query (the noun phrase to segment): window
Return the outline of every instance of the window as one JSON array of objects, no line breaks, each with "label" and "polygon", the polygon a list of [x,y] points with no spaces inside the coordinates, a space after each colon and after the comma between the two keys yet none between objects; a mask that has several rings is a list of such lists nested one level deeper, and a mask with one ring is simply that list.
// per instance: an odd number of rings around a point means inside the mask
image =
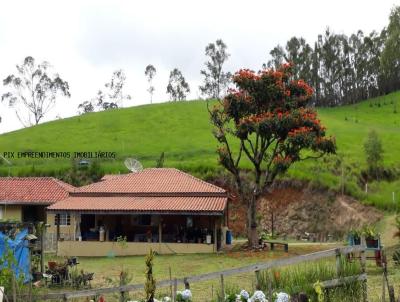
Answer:
[{"label": "window", "polygon": [[4,219],[3,218],[3,208],[4,207],[0,206],[0,220]]},{"label": "window", "polygon": [[71,224],[70,221],[70,214],[62,213],[64,214],[57,214],[55,217],[55,225],[58,225],[60,222],[60,226],[66,226]]}]

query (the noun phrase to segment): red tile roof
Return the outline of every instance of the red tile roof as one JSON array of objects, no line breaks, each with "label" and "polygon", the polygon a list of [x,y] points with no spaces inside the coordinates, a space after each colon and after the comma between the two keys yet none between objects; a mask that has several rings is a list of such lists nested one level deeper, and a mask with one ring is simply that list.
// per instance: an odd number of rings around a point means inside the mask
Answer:
[{"label": "red tile roof", "polygon": [[88,212],[92,211],[96,212],[100,211],[119,212],[170,212],[199,213],[203,212],[207,213],[212,212],[222,214],[226,206],[227,201],[227,197],[141,197],[103,197],[81,196],[74,197],[70,197],[48,207],[48,211],[77,211]]},{"label": "red tile roof", "polygon": [[102,181],[78,188],[75,192],[78,193],[114,193],[131,194],[136,196],[141,195],[170,195],[197,195],[225,195],[226,191],[223,189],[199,179],[191,175],[173,168],[150,168],[137,173],[132,173],[110,177],[108,174]]},{"label": "red tile roof", "polygon": [[27,204],[25,203],[52,204],[68,197],[70,192],[71,192],[76,188],[57,179],[50,177],[0,177],[0,203]]}]

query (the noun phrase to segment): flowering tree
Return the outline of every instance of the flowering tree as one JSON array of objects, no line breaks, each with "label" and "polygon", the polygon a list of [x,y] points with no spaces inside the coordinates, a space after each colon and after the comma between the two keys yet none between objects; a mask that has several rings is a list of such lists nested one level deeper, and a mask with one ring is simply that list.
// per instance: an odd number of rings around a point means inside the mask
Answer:
[{"label": "flowering tree", "polygon": [[[231,89],[226,97],[212,109],[209,108],[211,120],[214,126],[214,135],[220,144],[218,151],[220,164],[234,176],[240,200],[248,204],[247,222],[249,243],[253,246],[258,245],[258,239],[256,213],[259,200],[262,194],[267,191],[277,176],[287,171],[293,163],[310,158],[318,158],[327,153],[335,153],[336,147],[334,138],[326,137],[325,129],[317,118],[317,113],[306,105],[313,93],[313,89],[302,80],[292,80],[292,64],[285,64],[277,69],[267,69],[256,73],[250,70],[240,70],[234,75],[233,80],[237,89]],[[251,193],[245,194],[246,183],[241,172],[243,168],[241,161],[245,158],[251,163],[254,182],[250,185]]]}]

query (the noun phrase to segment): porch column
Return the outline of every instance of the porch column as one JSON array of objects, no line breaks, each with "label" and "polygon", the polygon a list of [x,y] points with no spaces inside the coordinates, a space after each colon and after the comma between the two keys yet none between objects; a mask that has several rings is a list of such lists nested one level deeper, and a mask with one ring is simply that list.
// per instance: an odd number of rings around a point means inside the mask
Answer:
[{"label": "porch column", "polygon": [[217,252],[217,217],[214,216],[214,252]]},{"label": "porch column", "polygon": [[159,234],[159,243],[162,243],[162,217],[160,214],[159,222],[159,226],[158,230]]},{"label": "porch column", "polygon": [[60,236],[60,214],[56,214],[55,218],[55,222],[57,222],[56,229],[56,255],[58,255],[58,247]]}]

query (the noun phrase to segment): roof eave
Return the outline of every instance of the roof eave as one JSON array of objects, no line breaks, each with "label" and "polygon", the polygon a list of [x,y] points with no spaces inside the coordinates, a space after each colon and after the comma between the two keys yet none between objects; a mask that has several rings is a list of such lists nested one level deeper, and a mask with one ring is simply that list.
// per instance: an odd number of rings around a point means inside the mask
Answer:
[{"label": "roof eave", "polygon": [[48,212],[59,214],[68,213],[96,214],[101,215],[125,215],[130,214],[153,215],[188,215],[209,216],[220,216],[224,215],[224,211],[147,211],[125,210],[127,211],[119,210],[92,210],[70,209],[47,209]]}]

